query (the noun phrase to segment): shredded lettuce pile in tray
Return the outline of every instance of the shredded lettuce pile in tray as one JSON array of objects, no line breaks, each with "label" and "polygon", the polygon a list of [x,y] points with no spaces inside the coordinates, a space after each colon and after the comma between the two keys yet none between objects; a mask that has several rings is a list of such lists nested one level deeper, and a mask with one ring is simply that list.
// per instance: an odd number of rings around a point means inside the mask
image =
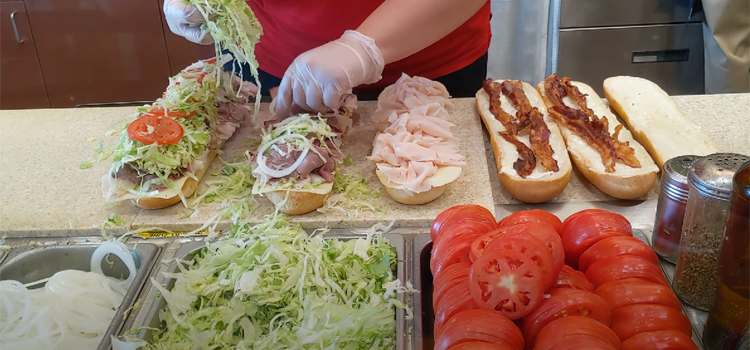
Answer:
[{"label": "shredded lettuce pile in tray", "polygon": [[409,308],[396,298],[399,293],[416,291],[408,283],[404,287],[395,276],[397,261],[396,251],[383,236],[384,225],[377,225],[361,238],[347,240],[334,238],[324,239],[320,231],[309,235],[297,225],[291,224],[286,216],[278,215],[257,226],[236,225],[228,236],[210,242],[177,272],[165,276],[176,280],[171,292],[151,279],[169,305],[161,314],[162,324],[148,344],[140,343],[146,349],[391,349],[396,345],[396,308],[402,308],[411,316]]}]

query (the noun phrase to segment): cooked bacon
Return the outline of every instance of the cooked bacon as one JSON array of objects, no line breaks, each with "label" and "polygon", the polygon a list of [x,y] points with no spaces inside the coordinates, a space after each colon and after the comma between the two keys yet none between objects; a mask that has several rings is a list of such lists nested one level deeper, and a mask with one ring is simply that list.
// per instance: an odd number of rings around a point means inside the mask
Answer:
[{"label": "cooked bacon", "polygon": [[517,135],[525,131],[530,122],[527,114],[531,111],[531,106],[523,91],[523,87],[520,81],[515,81],[505,80],[501,85],[502,93],[507,96],[516,109],[516,120],[512,121],[513,132]]},{"label": "cooked bacon", "polygon": [[640,168],[641,164],[635,155],[635,152],[633,148],[629,146],[629,141],[622,142],[618,140],[619,132],[623,129],[623,125],[618,125],[615,127],[615,131],[612,137],[618,159],[626,165],[636,168]]},{"label": "cooked bacon", "polygon": [[495,117],[507,130],[511,130],[511,126],[514,120],[513,117],[502,109],[500,98],[501,88],[499,83],[495,82],[491,79],[486,79],[483,83],[483,88],[489,96],[490,104],[490,111]]},{"label": "cooked bacon", "polygon": [[533,150],[518,140],[514,134],[507,130],[499,133],[506,141],[516,146],[518,152],[519,158],[513,163],[513,167],[522,178],[525,178],[531,174],[536,166],[536,157]]},{"label": "cooked bacon", "polygon": [[536,166],[536,158],[533,151],[527,146],[521,142],[516,137],[516,131],[514,125],[518,121],[502,109],[500,97],[502,90],[501,84],[495,82],[491,79],[486,79],[483,83],[483,87],[489,96],[490,106],[490,112],[494,115],[496,119],[502,123],[506,130],[498,134],[506,140],[506,141],[516,146],[519,156],[513,165],[519,176],[525,178],[531,174]]},{"label": "cooked bacon", "polygon": [[547,170],[557,172],[559,169],[557,161],[552,157],[554,152],[549,142],[549,138],[551,133],[547,126],[541,113],[535,106],[528,114],[528,120],[530,121],[529,136],[531,147],[535,156]]},{"label": "cooked bacon", "polygon": [[[631,167],[640,168],[641,164],[635,156],[635,150],[630,147],[628,142],[620,142],[617,138],[623,125],[616,126],[614,135],[610,135],[607,117],[599,117],[587,106],[586,97],[578,88],[573,85],[568,77],[559,78],[555,73],[545,79],[544,86],[545,94],[548,100],[553,106],[548,109],[550,116],[571,130],[589,144],[600,154],[606,172],[615,172],[615,165],[618,160]],[[565,96],[570,97],[578,108],[571,108],[563,102]]]},{"label": "cooked bacon", "polygon": [[571,108],[564,106],[554,106],[548,110],[549,115],[563,125],[570,129],[595,149],[601,155],[606,172],[614,172],[615,161],[617,157],[614,150],[603,135],[599,134],[591,127],[591,123],[586,114],[581,110]]}]

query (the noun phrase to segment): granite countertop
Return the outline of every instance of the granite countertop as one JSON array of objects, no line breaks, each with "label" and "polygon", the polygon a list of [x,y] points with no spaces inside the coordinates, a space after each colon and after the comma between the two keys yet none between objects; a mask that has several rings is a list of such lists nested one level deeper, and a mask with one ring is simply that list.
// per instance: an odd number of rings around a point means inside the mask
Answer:
[{"label": "granite countertop", "polygon": [[[101,194],[101,177],[107,173],[110,161],[96,162],[96,150],[100,141],[105,149],[114,147],[117,136],[108,138],[102,136],[133,111],[134,107],[30,110],[0,110],[0,159],[3,163],[0,174],[0,234],[45,236],[98,234],[100,224],[115,213],[127,224],[115,230],[122,233],[131,228],[159,227],[175,230],[193,229],[217,213],[218,206],[204,206],[190,219],[191,211],[178,204],[163,210],[140,210],[129,203],[107,204]],[[396,219],[399,226],[427,227],[439,212],[452,205],[473,203],[494,209],[498,219],[512,212],[534,207],[551,211],[563,219],[578,210],[595,207],[620,212],[632,222],[634,227],[650,230],[654,217],[658,186],[643,198],[631,201],[616,200],[602,193],[575,172],[566,190],[552,202],[541,205],[529,205],[517,202],[504,191],[498,180],[491,148],[486,143],[487,135],[475,110],[474,99],[455,99],[456,108],[451,117],[457,126],[454,132],[461,140],[461,151],[467,158],[467,165],[460,179],[451,185],[441,198],[424,206],[407,206],[398,204],[385,194],[373,171],[374,167],[363,159],[371,150],[374,132],[368,117],[375,107],[374,102],[360,102],[361,121],[345,139],[343,148],[355,161],[354,165],[343,168],[343,173],[362,174],[371,187],[384,193],[373,203],[384,210],[380,213],[362,212],[354,219],[338,213],[326,215],[317,212],[294,218],[306,227],[368,227],[375,223]],[[750,94],[675,96],[675,101],[725,151],[750,155],[750,114]],[[223,149],[222,159],[230,159],[244,152],[252,135],[239,132]],[[258,198],[260,205],[254,219],[259,222],[262,215],[271,213],[272,205],[264,198]],[[222,166],[217,157],[209,174]],[[81,169],[80,164],[89,161],[93,163],[90,169]]]},{"label": "granite countertop", "polygon": [[[135,107],[102,108],[0,111],[0,157],[5,164],[0,173],[0,198],[6,203],[15,204],[0,206],[0,233],[41,236],[98,234],[100,224],[112,214],[116,214],[127,224],[118,230],[157,228],[173,231],[189,231],[198,228],[220,212],[220,204],[201,205],[196,212],[179,203],[168,208],[156,210],[140,210],[128,202],[107,204],[101,194],[101,177],[107,173],[111,160],[92,162],[91,168],[80,169],[81,162],[93,160],[100,139],[105,149],[112,149],[119,135],[107,138],[102,135],[114,128],[114,124],[134,112]],[[424,205],[410,206],[397,203],[388,196],[374,173],[374,165],[364,159],[372,152],[372,142],[376,133],[369,117],[376,107],[375,102],[360,102],[358,111],[362,116],[343,140],[342,151],[353,160],[354,164],[340,168],[341,173],[362,175],[370,187],[380,193],[380,197],[369,200],[379,211],[360,211],[354,218],[342,212],[332,211],[324,214],[317,212],[291,217],[306,228],[367,228],[379,222],[397,221],[400,227],[427,227],[438,214],[447,207],[461,203],[474,203],[494,210],[486,155],[481,139],[482,125],[473,108],[473,99],[455,100],[456,109],[449,118],[456,126],[453,132],[460,141],[460,151],[466,158],[466,164],[458,180],[450,184],[445,193],[436,200]],[[210,180],[224,163],[244,154],[259,136],[244,124],[222,148],[222,155],[213,162],[203,181]],[[256,197],[259,205],[249,222],[262,222],[265,215],[273,214],[273,205],[264,197]],[[217,228],[224,229],[230,226],[229,220],[222,220]],[[261,105],[261,113],[267,113],[268,105]],[[202,181],[198,194],[204,188]]]}]

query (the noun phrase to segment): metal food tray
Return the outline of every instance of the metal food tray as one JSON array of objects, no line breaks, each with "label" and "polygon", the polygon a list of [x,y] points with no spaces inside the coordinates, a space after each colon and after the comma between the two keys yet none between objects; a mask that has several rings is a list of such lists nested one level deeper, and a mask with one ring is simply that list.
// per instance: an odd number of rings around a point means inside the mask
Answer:
[{"label": "metal food tray", "polygon": [[[82,237],[78,238],[7,238],[6,242],[11,248],[6,257],[0,257],[0,280],[17,280],[23,283],[28,283],[47,278],[60,271],[70,269],[90,271],[90,261],[92,253],[105,241],[100,237]],[[130,249],[135,261],[137,274],[101,341],[97,350],[107,350],[111,348],[111,342],[110,335],[118,334],[124,324],[126,310],[132,307],[146,280],[161,250],[160,245],[144,242],[126,244]],[[127,267],[117,258],[112,258],[113,265],[102,263],[102,270],[108,276],[120,279],[128,275]]]},{"label": "metal food tray", "polygon": [[[433,328],[435,315],[432,306],[432,298],[433,278],[430,268],[430,258],[432,246],[430,235],[420,235],[413,238],[412,247],[413,267],[412,274],[415,287],[421,291],[414,299],[414,311],[415,315],[412,325],[413,329],[412,350],[431,350],[434,346],[434,337]],[[702,350],[701,333],[704,327],[707,313],[689,306],[680,300],[683,306],[683,313],[690,319],[693,329],[693,339],[697,346]],[[671,285],[674,273],[674,266],[667,262],[660,260],[661,268]],[[642,230],[633,229],[633,235],[651,246],[650,242]]]},{"label": "metal food tray", "polygon": [[[164,325],[160,318],[160,314],[166,307],[166,299],[158,294],[158,290],[149,283],[144,287],[141,301],[142,305],[138,310],[134,311],[119,334],[123,335],[129,330],[140,329],[135,337],[151,342],[153,334],[152,329],[159,329]],[[206,243],[199,239],[187,238],[179,238],[174,240],[166,249],[163,255],[163,261],[169,261],[168,265],[163,263],[153,270],[152,275],[155,280],[169,290],[174,287],[174,279],[164,277],[163,273],[172,273],[178,271],[177,259],[182,260],[191,260],[192,256],[205,247]],[[410,236],[392,231],[383,235],[396,250],[398,260],[396,277],[404,282],[409,280],[409,257],[405,253],[411,251],[411,243]],[[410,330],[407,326],[406,315],[404,309],[396,309],[397,326],[396,349],[401,350],[408,349],[410,334]],[[338,229],[325,234],[326,239],[338,238],[347,239],[362,238],[364,235],[352,233],[352,230]],[[411,297],[401,292],[397,298],[407,305],[412,305]]]}]

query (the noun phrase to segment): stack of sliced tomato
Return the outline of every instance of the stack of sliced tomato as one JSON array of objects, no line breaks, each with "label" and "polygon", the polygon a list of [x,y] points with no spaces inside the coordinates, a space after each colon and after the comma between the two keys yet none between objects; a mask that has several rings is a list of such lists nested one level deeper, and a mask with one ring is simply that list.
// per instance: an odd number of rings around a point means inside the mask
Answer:
[{"label": "stack of sliced tomato", "polygon": [[472,205],[451,207],[439,215],[433,224],[431,235],[434,243],[431,258],[431,269],[433,273],[433,307],[435,311],[435,349],[600,349],[604,350],[697,349],[691,338],[691,325],[658,265],[659,261],[653,249],[633,235],[630,223],[622,215],[598,209],[585,210],[574,214],[562,222],[554,215],[541,210],[531,210],[514,213],[495,224],[492,214],[484,208]]}]

